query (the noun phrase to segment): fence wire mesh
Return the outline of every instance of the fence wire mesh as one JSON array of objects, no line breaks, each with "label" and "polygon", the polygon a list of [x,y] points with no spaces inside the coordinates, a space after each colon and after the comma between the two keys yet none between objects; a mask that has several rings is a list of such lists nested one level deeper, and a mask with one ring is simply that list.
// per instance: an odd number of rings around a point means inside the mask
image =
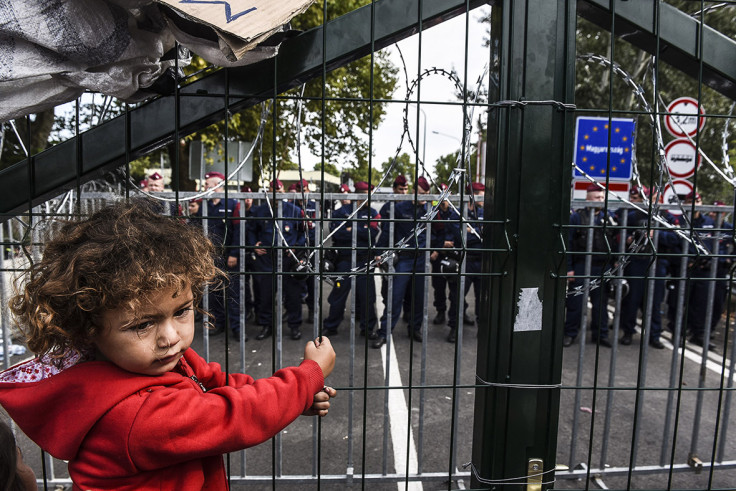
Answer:
[{"label": "fence wire mesh", "polygon": [[[43,254],[44,244],[64,220],[84,217],[118,199],[149,198],[161,213],[203,229],[216,242],[231,280],[226,290],[205,295],[192,348],[229,371],[261,378],[301,360],[305,340],[327,335],[339,357],[328,383],[340,392],[327,419],[301,418],[263,445],[225,456],[230,488],[516,489],[733,489],[736,482],[736,446],[732,437],[734,197],[732,114],[734,77],[712,53],[711,29],[734,45],[735,2],[559,2],[561,10],[578,12],[574,28],[558,20],[566,42],[576,42],[574,101],[493,99],[514,75],[494,45],[516,2],[455,2],[442,8],[429,2],[404,2],[407,10],[384,2],[317,3],[308,14],[317,28],[284,44],[283,53],[256,70],[218,69],[195,58],[170,94],[135,106],[91,93],[60,109],[48,144],[38,146],[40,115],[3,123],[0,149],[6,178],[24,189],[4,202],[0,240],[4,251],[1,273],[3,357],[5,369],[31,356],[14,327],[6,305],[16,277]],[[570,217],[539,210],[550,220],[535,253],[557,258],[545,271],[561,294],[554,321],[543,325],[534,292],[505,297],[498,285],[519,267],[519,233],[534,237],[535,230],[519,230],[497,199],[508,183],[489,168],[508,169],[490,119],[532,118],[541,111],[572,113],[576,122],[561,141],[575,162],[550,162],[548,175],[522,185],[516,207],[558,178],[571,183]],[[478,457],[495,444],[473,432],[491,413],[480,411],[477,399],[491,393],[503,405],[507,391],[554,395],[557,428],[530,428],[531,407],[511,407],[506,438],[524,443],[529,433],[550,431],[555,462],[539,462],[531,449],[517,474],[485,473]],[[535,379],[543,364],[528,367],[529,380],[558,380],[554,383],[483,380],[481,369],[501,346],[493,308],[504,301],[515,313],[513,333],[525,323],[554,334],[548,352],[560,354],[559,372]],[[50,457],[18,431],[19,444],[43,488],[72,486],[65,463]],[[695,43],[678,64],[663,47],[679,48],[678,41]],[[531,0],[523,36],[540,36]],[[502,468],[506,453],[496,450],[489,467]],[[559,74],[547,73],[538,84],[560,84]],[[694,41],[678,31],[671,19],[694,31]],[[653,24],[633,22],[645,9]]]}]

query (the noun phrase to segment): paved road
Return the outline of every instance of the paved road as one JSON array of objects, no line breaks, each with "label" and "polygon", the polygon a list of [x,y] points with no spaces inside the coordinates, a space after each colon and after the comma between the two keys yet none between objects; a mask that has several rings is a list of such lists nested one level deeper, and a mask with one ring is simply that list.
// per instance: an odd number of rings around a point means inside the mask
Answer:
[{"label": "paved road", "polygon": [[[332,340],[338,354],[337,365],[328,383],[340,390],[328,417],[322,419],[302,417],[282,432],[278,439],[229,457],[232,476],[242,475],[244,457],[247,475],[266,479],[262,485],[249,481],[248,489],[362,489],[360,477],[365,472],[369,490],[469,488],[468,478],[448,483],[449,472],[471,459],[474,389],[468,386],[452,390],[453,379],[469,386],[474,383],[477,326],[464,327],[461,351],[445,341],[446,327],[430,324],[435,312],[430,306],[427,342],[413,343],[407,336],[405,322],[399,321],[390,349],[373,350],[356,334],[351,338],[347,319]],[[700,368],[696,350],[687,348],[682,371],[676,364],[676,381],[684,390],[668,391],[673,348],[648,351],[645,375],[637,336],[632,347],[616,346],[614,390],[607,390],[613,350],[602,348],[597,355],[594,344],[584,344],[582,389],[576,390],[580,346],[576,344],[564,352],[557,464],[600,466],[606,417],[610,413],[605,464],[614,470],[628,466],[635,448],[637,465],[659,465],[668,395],[672,394],[679,407],[679,418],[674,421],[667,439],[676,443],[665,447],[665,464],[685,465],[690,450],[697,399]],[[274,369],[273,357],[278,343],[282,346],[281,366],[299,363],[307,337],[294,341],[288,338],[255,341],[256,326],[246,326],[251,340],[244,344],[246,372],[256,377],[270,376]],[[670,484],[668,472],[633,476],[629,484],[627,475],[604,475],[601,482],[611,488],[657,488],[708,489],[708,469],[698,475],[691,471],[673,473]],[[714,428],[718,411],[718,392],[704,393],[697,453],[706,463],[712,452]],[[234,340],[220,336],[209,339],[210,358],[235,371],[241,370],[241,346]],[[711,488],[736,489],[736,469],[721,469],[712,476]],[[21,435],[21,447],[41,479],[40,452]],[[396,482],[395,474],[414,473],[421,466],[422,472],[433,476],[417,483]],[[587,481],[558,477],[556,489],[583,489]],[[635,440],[636,379],[644,374],[646,391],[639,391],[641,403]],[[705,369],[706,387],[718,387],[721,381],[717,371]],[[732,437],[726,441],[725,460],[736,460],[736,440]],[[203,355],[207,352],[200,326],[194,348]],[[268,480],[274,472],[295,477],[274,483]],[[573,424],[577,427],[574,459],[570,459]],[[64,463],[55,463],[56,476],[67,476]],[[305,483],[303,477],[322,474],[323,478]],[[736,431],[736,418],[731,414],[729,421],[731,432]],[[387,366],[392,390],[385,390]],[[345,485],[345,475],[356,476],[352,484]],[[722,326],[716,343],[723,347]],[[236,479],[232,489],[246,488]],[[610,411],[607,407],[609,392],[612,397]],[[455,455],[450,455],[455,441]]]}]

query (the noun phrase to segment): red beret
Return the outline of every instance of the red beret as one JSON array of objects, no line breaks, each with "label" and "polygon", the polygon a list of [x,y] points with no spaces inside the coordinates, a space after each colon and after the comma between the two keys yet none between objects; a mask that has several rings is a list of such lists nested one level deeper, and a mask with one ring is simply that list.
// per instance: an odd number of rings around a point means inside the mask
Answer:
[{"label": "red beret", "polygon": [[630,189],[629,194],[632,195],[636,195],[638,194],[644,196],[648,196],[649,194],[649,190],[646,186],[642,187],[636,186],[634,186]]},{"label": "red beret", "polygon": [[155,172],[149,176],[149,179],[152,180],[159,180],[163,179],[163,175],[162,177],[158,172]]},{"label": "red beret", "polygon": [[241,189],[242,192],[252,192],[252,191],[251,187],[247,186],[243,186]]},{"label": "red beret", "polygon": [[341,184],[339,189],[341,193],[350,193],[350,187],[346,184]]},{"label": "red beret", "polygon": [[586,192],[591,192],[604,191],[605,189],[606,188],[602,188],[598,185],[594,183],[592,184],[591,184],[586,188]]},{"label": "red beret", "polygon": [[205,174],[205,179],[215,178],[220,178],[221,180],[225,180],[225,175],[219,172],[215,171],[212,171]]},{"label": "red beret", "polygon": [[407,181],[405,176],[403,175],[398,175],[395,179],[393,185],[396,186],[403,186],[407,185]]},{"label": "red beret", "polygon": [[196,199],[192,199],[191,198],[190,203],[200,203],[202,202],[202,198],[194,198]]},{"label": "red beret", "polygon": [[726,206],[726,203],[718,200],[717,200],[713,202],[713,205],[718,206]]},{"label": "red beret", "polygon": [[485,191],[485,186],[483,183],[475,182],[474,182],[469,185],[469,192],[484,191]]},{"label": "red beret", "polygon": [[289,187],[288,190],[289,192],[293,192],[297,190],[297,185],[296,183],[292,183]]},{"label": "red beret", "polygon": [[354,184],[355,191],[368,191],[368,190],[373,188],[375,186],[369,186],[368,182],[363,181],[359,181]]},{"label": "red beret", "polygon": [[140,181],[140,187],[142,188],[147,187],[148,183],[148,180],[146,179],[144,179]]},{"label": "red beret", "polygon": [[699,193],[695,192],[691,192],[684,198],[687,200],[693,200],[701,199],[701,195]]},{"label": "red beret", "polygon": [[440,184],[440,190],[443,191],[448,189],[448,185],[444,182]]},{"label": "red beret", "polygon": [[278,179],[270,182],[271,187],[275,188],[276,189],[283,188],[283,183]]},{"label": "red beret", "polygon": [[417,179],[417,185],[422,189],[425,191],[429,191],[430,187],[429,183],[425,177],[422,176]]}]

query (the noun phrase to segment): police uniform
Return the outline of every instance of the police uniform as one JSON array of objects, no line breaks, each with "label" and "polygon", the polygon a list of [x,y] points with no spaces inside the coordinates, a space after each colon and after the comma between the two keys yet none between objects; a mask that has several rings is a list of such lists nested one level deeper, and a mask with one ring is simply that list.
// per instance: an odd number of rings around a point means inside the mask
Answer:
[{"label": "police uniform", "polygon": [[[404,314],[404,320],[410,323],[411,299],[411,291],[407,288],[405,299],[404,297],[402,306]],[[408,181],[404,175],[398,175],[393,182],[393,193],[398,194],[398,187],[408,186]],[[383,276],[381,282],[381,293],[384,303],[384,308],[386,308],[388,296],[388,281],[387,277]],[[382,217],[386,217],[390,216],[390,212],[391,202],[387,202],[380,208],[379,215]]]},{"label": "police uniform", "polygon": [[[479,201],[475,201],[474,207],[467,212],[467,222],[466,226],[468,228],[465,239],[466,248],[465,261],[465,281],[464,298],[467,296],[472,286],[475,298],[475,313],[477,322],[479,315],[479,303],[481,292],[481,278],[480,274],[482,270],[482,246],[484,210],[482,206],[483,202]],[[466,315],[467,303],[464,300],[464,318],[466,323],[471,324],[472,320]],[[476,190],[485,190],[485,187],[479,183],[474,183]],[[450,327],[454,328],[456,314],[451,313],[452,321]],[[463,227],[458,227],[458,232],[463,234]],[[461,239],[456,239],[455,244],[462,244]]]},{"label": "police uniform", "polygon": [[[425,271],[425,251],[414,249],[414,245],[421,249],[426,247],[426,232],[412,238],[409,248],[396,250],[395,272],[397,273],[393,278],[393,284],[391,300],[391,319],[387,319],[388,309],[383,313],[377,338],[373,345],[374,348],[380,348],[388,336],[388,322],[392,332],[400,317],[402,304],[408,291],[414,307],[408,328],[409,333],[416,341],[421,341],[421,330],[423,314],[424,286],[424,277],[411,275],[415,271],[421,273]],[[421,205],[412,201],[402,201],[396,203],[394,207],[394,216],[385,218],[399,220],[394,222],[394,244],[389,245],[389,228],[391,223],[387,220],[382,222],[381,233],[378,242],[379,249],[386,249],[396,244],[404,238],[410,236],[419,223],[418,219],[424,216],[428,211],[427,204]]]},{"label": "police uniform", "polygon": [[[689,284],[689,289],[687,319],[687,328],[690,335],[690,342],[700,346],[704,344],[706,314],[708,303],[709,278],[711,278],[711,262],[713,258],[708,255],[698,255],[694,245],[689,243],[688,262],[688,275],[692,280]],[[696,216],[691,217],[690,222],[695,232],[699,235],[701,244],[709,251],[718,250],[718,246],[714,246],[715,223],[712,218],[700,212],[696,212]]]},{"label": "police uniform", "polygon": [[[434,300],[433,304],[437,312],[437,316],[434,320],[434,324],[443,324],[447,322],[453,330],[457,323],[458,286],[457,275],[443,273],[441,264],[444,259],[459,259],[458,255],[454,254],[454,249],[445,248],[445,242],[452,242],[454,247],[458,247],[459,215],[449,206],[445,209],[439,208],[437,213],[431,224],[431,246],[438,255],[432,262],[432,276],[431,281],[434,293]],[[446,319],[445,314],[447,310],[447,299],[446,290],[449,290],[449,318]]]},{"label": "police uniform", "polygon": [[[623,334],[620,343],[626,345],[631,344],[631,338],[636,332],[637,315],[639,308],[644,313],[649,272],[651,261],[651,256],[630,256],[624,271],[629,288],[628,292],[623,298],[621,304],[621,327]],[[661,307],[665,291],[665,277],[667,273],[667,265],[666,258],[657,258],[654,275],[657,279],[653,280],[654,288],[652,300],[650,329],[648,343],[659,350],[665,347],[660,340],[662,330]],[[649,214],[636,209],[629,209],[620,211],[619,216],[623,213],[627,213],[627,227],[629,231],[627,242],[637,240],[641,235],[647,233],[647,227],[650,223]],[[658,251],[663,252],[676,249],[679,243],[677,235],[673,232],[665,230],[658,230]],[[671,223],[676,223],[675,217],[665,211],[665,218]],[[652,252],[648,247],[639,252]]]},{"label": "police uniform", "polygon": [[[336,272],[347,272],[351,270],[352,258],[352,250],[355,249],[357,268],[364,267],[374,257],[370,247],[375,245],[375,240],[379,232],[376,220],[381,217],[375,210],[364,205],[350,222],[340,221],[353,214],[353,203],[343,205],[334,212],[330,226],[333,231],[337,229],[333,236],[333,244],[336,249]],[[335,281],[335,286],[328,297],[329,314],[323,323],[323,333],[334,334],[342,322],[353,279],[356,285],[355,306],[361,335],[374,339],[377,320],[375,301],[376,295],[374,279],[362,271],[353,277],[345,276]],[[355,228],[356,242],[353,246],[353,231],[347,228]]]},{"label": "police uniform", "polygon": [[[303,281],[288,273],[293,263],[293,256],[284,249],[278,248],[279,238],[274,222],[277,221],[286,242],[285,247],[303,248],[302,250],[294,249],[294,253],[302,254],[306,242],[303,225],[304,212],[299,207],[284,199],[281,218],[274,220],[268,202],[253,208],[253,217],[246,230],[246,242],[250,249],[266,249],[265,255],[256,255],[254,263],[254,282],[260,293],[260,303],[257,314],[257,323],[263,328],[256,339],[264,339],[272,334],[273,320],[273,273],[276,269],[277,254],[282,254],[284,275],[282,276],[283,302],[277,302],[277,307],[285,306],[287,313],[287,322],[290,329],[292,339],[299,339],[301,335],[300,327],[302,322],[301,295]],[[274,212],[278,213],[277,202],[273,204]]]},{"label": "police uniform", "polygon": [[[304,211],[305,217],[310,220],[304,223],[307,231],[307,244],[311,249],[317,246],[315,221],[317,217],[316,202],[307,198],[306,203],[298,200],[296,204]],[[303,290],[306,293],[305,300],[308,310],[308,314],[307,323],[313,323],[315,290],[315,286],[316,276],[311,276],[304,281]],[[297,192],[301,191],[301,186],[307,186],[306,180],[302,180],[301,185],[297,183],[296,190]],[[310,259],[310,263],[313,267],[313,263]]]},{"label": "police uniform", "polygon": [[[240,236],[240,202],[235,199],[221,199],[215,204],[212,199],[207,201],[206,233],[217,249],[216,262],[217,266],[228,273],[228,279],[224,290],[211,290],[209,294],[209,308],[214,318],[215,329],[214,333],[217,334],[225,331],[227,317],[231,329],[234,336],[239,336],[241,326],[239,301],[240,281],[238,266],[231,267],[227,266],[227,257],[239,258]],[[227,309],[224,305],[227,300]]]},{"label": "police uniform", "polygon": [[[592,254],[590,275],[591,281],[601,275],[605,266],[613,266],[614,258],[600,253],[617,250],[616,231],[612,227],[617,225],[616,220],[604,210],[594,210],[582,209],[571,213],[569,235],[569,249],[579,254],[568,254],[568,271],[574,271],[574,279],[569,285],[570,290],[584,286],[585,263],[590,212],[595,213],[593,225],[594,229],[593,252],[598,254]],[[589,296],[592,307],[591,331],[594,342],[599,339],[602,346],[611,347],[608,337],[608,324],[607,297],[602,295],[605,289],[604,285],[589,289]],[[584,319],[582,315],[583,311],[583,295],[569,295],[566,299],[565,336],[571,339],[569,345],[577,336]],[[605,223],[607,228],[604,235],[603,228]]]},{"label": "police uniform", "polygon": [[[244,296],[247,322],[256,322],[255,312],[259,305],[260,291],[255,282],[253,275],[255,260],[255,253],[250,249],[246,254],[244,267],[243,268],[245,272],[243,276],[244,287]],[[247,225],[253,216],[253,211],[256,205],[252,204],[250,208],[243,207],[243,213],[246,230],[247,232]],[[242,192],[252,192],[251,187],[245,187]]]}]

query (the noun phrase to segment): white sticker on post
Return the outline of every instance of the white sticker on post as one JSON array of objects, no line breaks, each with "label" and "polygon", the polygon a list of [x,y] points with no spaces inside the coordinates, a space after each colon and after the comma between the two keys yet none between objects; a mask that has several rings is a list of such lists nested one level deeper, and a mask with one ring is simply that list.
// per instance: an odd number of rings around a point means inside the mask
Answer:
[{"label": "white sticker on post", "polygon": [[517,314],[514,325],[514,332],[521,331],[537,331],[542,330],[542,318],[543,306],[542,302],[539,298],[539,288],[522,288],[520,291],[517,306]]}]

